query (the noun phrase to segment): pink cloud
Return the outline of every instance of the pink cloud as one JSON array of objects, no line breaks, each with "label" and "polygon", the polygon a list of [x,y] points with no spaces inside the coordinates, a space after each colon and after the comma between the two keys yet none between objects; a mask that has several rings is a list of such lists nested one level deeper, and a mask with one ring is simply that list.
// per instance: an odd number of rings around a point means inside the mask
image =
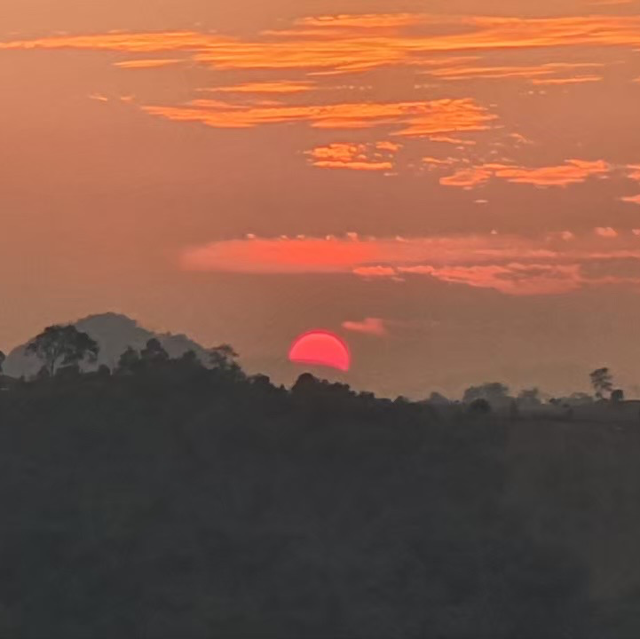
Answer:
[{"label": "pink cloud", "polygon": [[382,277],[384,278],[397,276],[396,269],[392,267],[380,266],[364,266],[362,267],[357,267],[352,270],[353,274],[366,278],[378,278]]},{"label": "pink cloud", "polygon": [[363,321],[347,321],[343,322],[342,327],[347,330],[373,336],[380,337],[387,335],[387,331],[384,320],[377,318],[367,318]]},{"label": "pink cloud", "polygon": [[[182,256],[182,268],[189,270],[266,274],[309,273],[349,273],[364,279],[381,279],[398,280],[413,276],[427,276],[446,282],[481,288],[489,288],[511,295],[534,295],[566,293],[585,286],[616,282],[631,283],[630,279],[621,280],[614,272],[608,277],[609,265],[624,260],[640,264],[640,236],[633,232],[623,233],[611,227],[599,227],[590,235],[575,235],[570,231],[548,234],[540,239],[501,234],[404,238],[363,238],[353,233],[340,239],[329,235],[324,239],[302,237],[270,239],[257,238],[216,242],[186,250]],[[597,265],[598,278],[584,275],[591,265]]]},{"label": "pink cloud", "polygon": [[618,238],[618,232],[611,227],[595,227],[595,233],[601,237],[606,238]]}]

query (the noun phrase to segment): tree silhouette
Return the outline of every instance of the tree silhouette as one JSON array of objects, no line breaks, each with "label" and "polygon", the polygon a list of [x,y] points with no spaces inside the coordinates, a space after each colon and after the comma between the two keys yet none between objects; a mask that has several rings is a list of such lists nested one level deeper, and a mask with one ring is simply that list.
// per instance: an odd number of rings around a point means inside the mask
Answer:
[{"label": "tree silhouette", "polygon": [[542,404],[540,390],[537,388],[533,388],[531,389],[526,389],[522,390],[518,396],[518,402],[530,407],[533,406],[538,406]]},{"label": "tree silhouette", "polygon": [[59,368],[79,364],[84,361],[95,362],[99,352],[98,344],[87,334],[79,331],[75,326],[69,325],[65,326],[55,325],[47,328],[27,345],[26,352],[39,358],[43,363],[43,371],[50,377],[54,376]]},{"label": "tree silhouette", "polygon": [[239,355],[231,345],[224,344],[219,346],[211,348],[208,352],[211,365],[215,368],[225,368],[235,363]]},{"label": "tree silhouette", "polygon": [[132,374],[140,364],[140,354],[130,346],[122,353],[119,359],[117,367],[117,373],[122,374]]},{"label": "tree silhouette", "polygon": [[6,360],[6,356],[3,351],[0,351],[0,374],[4,373],[3,372],[3,367],[4,363]]},{"label": "tree silhouette", "polygon": [[624,395],[624,391],[620,389],[619,389],[612,391],[611,397],[611,401],[615,403],[619,403],[624,401],[625,397]]},{"label": "tree silhouette", "polygon": [[487,383],[480,386],[471,387],[465,391],[463,399],[464,403],[470,404],[478,399],[483,399],[489,402],[500,402],[506,400],[508,397],[509,389],[505,384],[495,382],[493,383]]},{"label": "tree silhouette", "polygon": [[169,356],[167,352],[163,347],[158,339],[152,337],[147,343],[145,348],[140,352],[140,360],[145,363],[154,364],[165,362],[169,360]]},{"label": "tree silhouette", "polygon": [[210,367],[224,374],[224,376],[237,381],[244,379],[244,375],[240,366],[237,361],[240,356],[231,345],[225,344],[208,349]]},{"label": "tree silhouette", "polygon": [[595,391],[596,397],[599,399],[604,399],[605,393],[611,393],[613,390],[613,378],[609,368],[604,367],[596,370],[591,373],[590,376],[591,383]]},{"label": "tree silhouette", "polygon": [[432,392],[430,396],[427,401],[427,402],[431,404],[445,406],[451,404],[450,400],[439,392]]},{"label": "tree silhouette", "polygon": [[469,413],[477,415],[483,415],[491,413],[491,405],[485,398],[479,398],[472,401],[469,406]]}]

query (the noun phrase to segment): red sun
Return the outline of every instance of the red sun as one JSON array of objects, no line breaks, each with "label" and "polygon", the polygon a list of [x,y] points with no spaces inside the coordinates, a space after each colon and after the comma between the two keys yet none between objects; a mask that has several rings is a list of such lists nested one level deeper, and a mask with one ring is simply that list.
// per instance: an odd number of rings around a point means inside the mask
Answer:
[{"label": "red sun", "polygon": [[289,352],[289,359],[292,363],[322,366],[336,369],[346,372],[350,369],[351,357],[347,344],[338,336],[328,331],[320,330],[312,330],[298,337],[293,343]]}]

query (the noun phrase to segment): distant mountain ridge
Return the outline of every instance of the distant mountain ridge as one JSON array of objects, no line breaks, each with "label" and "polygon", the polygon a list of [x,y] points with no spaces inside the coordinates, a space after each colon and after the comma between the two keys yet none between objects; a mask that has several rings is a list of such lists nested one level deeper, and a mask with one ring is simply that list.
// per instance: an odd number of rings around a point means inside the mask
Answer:
[{"label": "distant mountain ridge", "polygon": [[[129,347],[139,350],[143,349],[149,339],[157,338],[172,358],[179,357],[190,350],[194,351],[201,361],[208,362],[207,350],[184,334],[156,333],[142,327],[134,320],[124,315],[113,313],[105,313],[90,316],[72,323],[80,331],[86,333],[99,344],[100,350],[97,362],[89,368],[105,365],[112,369],[116,367],[122,353]],[[30,377],[37,374],[42,364],[35,356],[26,353],[26,343],[13,349],[7,357],[4,367],[4,374],[13,377]]]}]

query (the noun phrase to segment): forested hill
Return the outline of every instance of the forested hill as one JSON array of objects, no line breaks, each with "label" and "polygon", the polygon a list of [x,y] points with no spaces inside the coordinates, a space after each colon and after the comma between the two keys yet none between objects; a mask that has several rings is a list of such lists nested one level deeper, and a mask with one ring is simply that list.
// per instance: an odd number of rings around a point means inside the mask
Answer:
[{"label": "forested hill", "polygon": [[0,396],[0,564],[0,637],[21,639],[202,638],[360,638],[525,639],[637,637],[639,626],[632,592],[609,602],[593,598],[590,567],[575,554],[571,545],[535,539],[526,518],[529,505],[510,498],[509,443],[513,424],[484,415],[463,414],[445,418],[428,406],[380,399],[304,375],[291,391],[273,386],[266,377],[246,378],[238,368],[223,361],[209,369],[190,355],[175,360],[162,357],[136,360],[112,374],[107,370],[81,375],[76,370],[31,382],[6,380]]}]

